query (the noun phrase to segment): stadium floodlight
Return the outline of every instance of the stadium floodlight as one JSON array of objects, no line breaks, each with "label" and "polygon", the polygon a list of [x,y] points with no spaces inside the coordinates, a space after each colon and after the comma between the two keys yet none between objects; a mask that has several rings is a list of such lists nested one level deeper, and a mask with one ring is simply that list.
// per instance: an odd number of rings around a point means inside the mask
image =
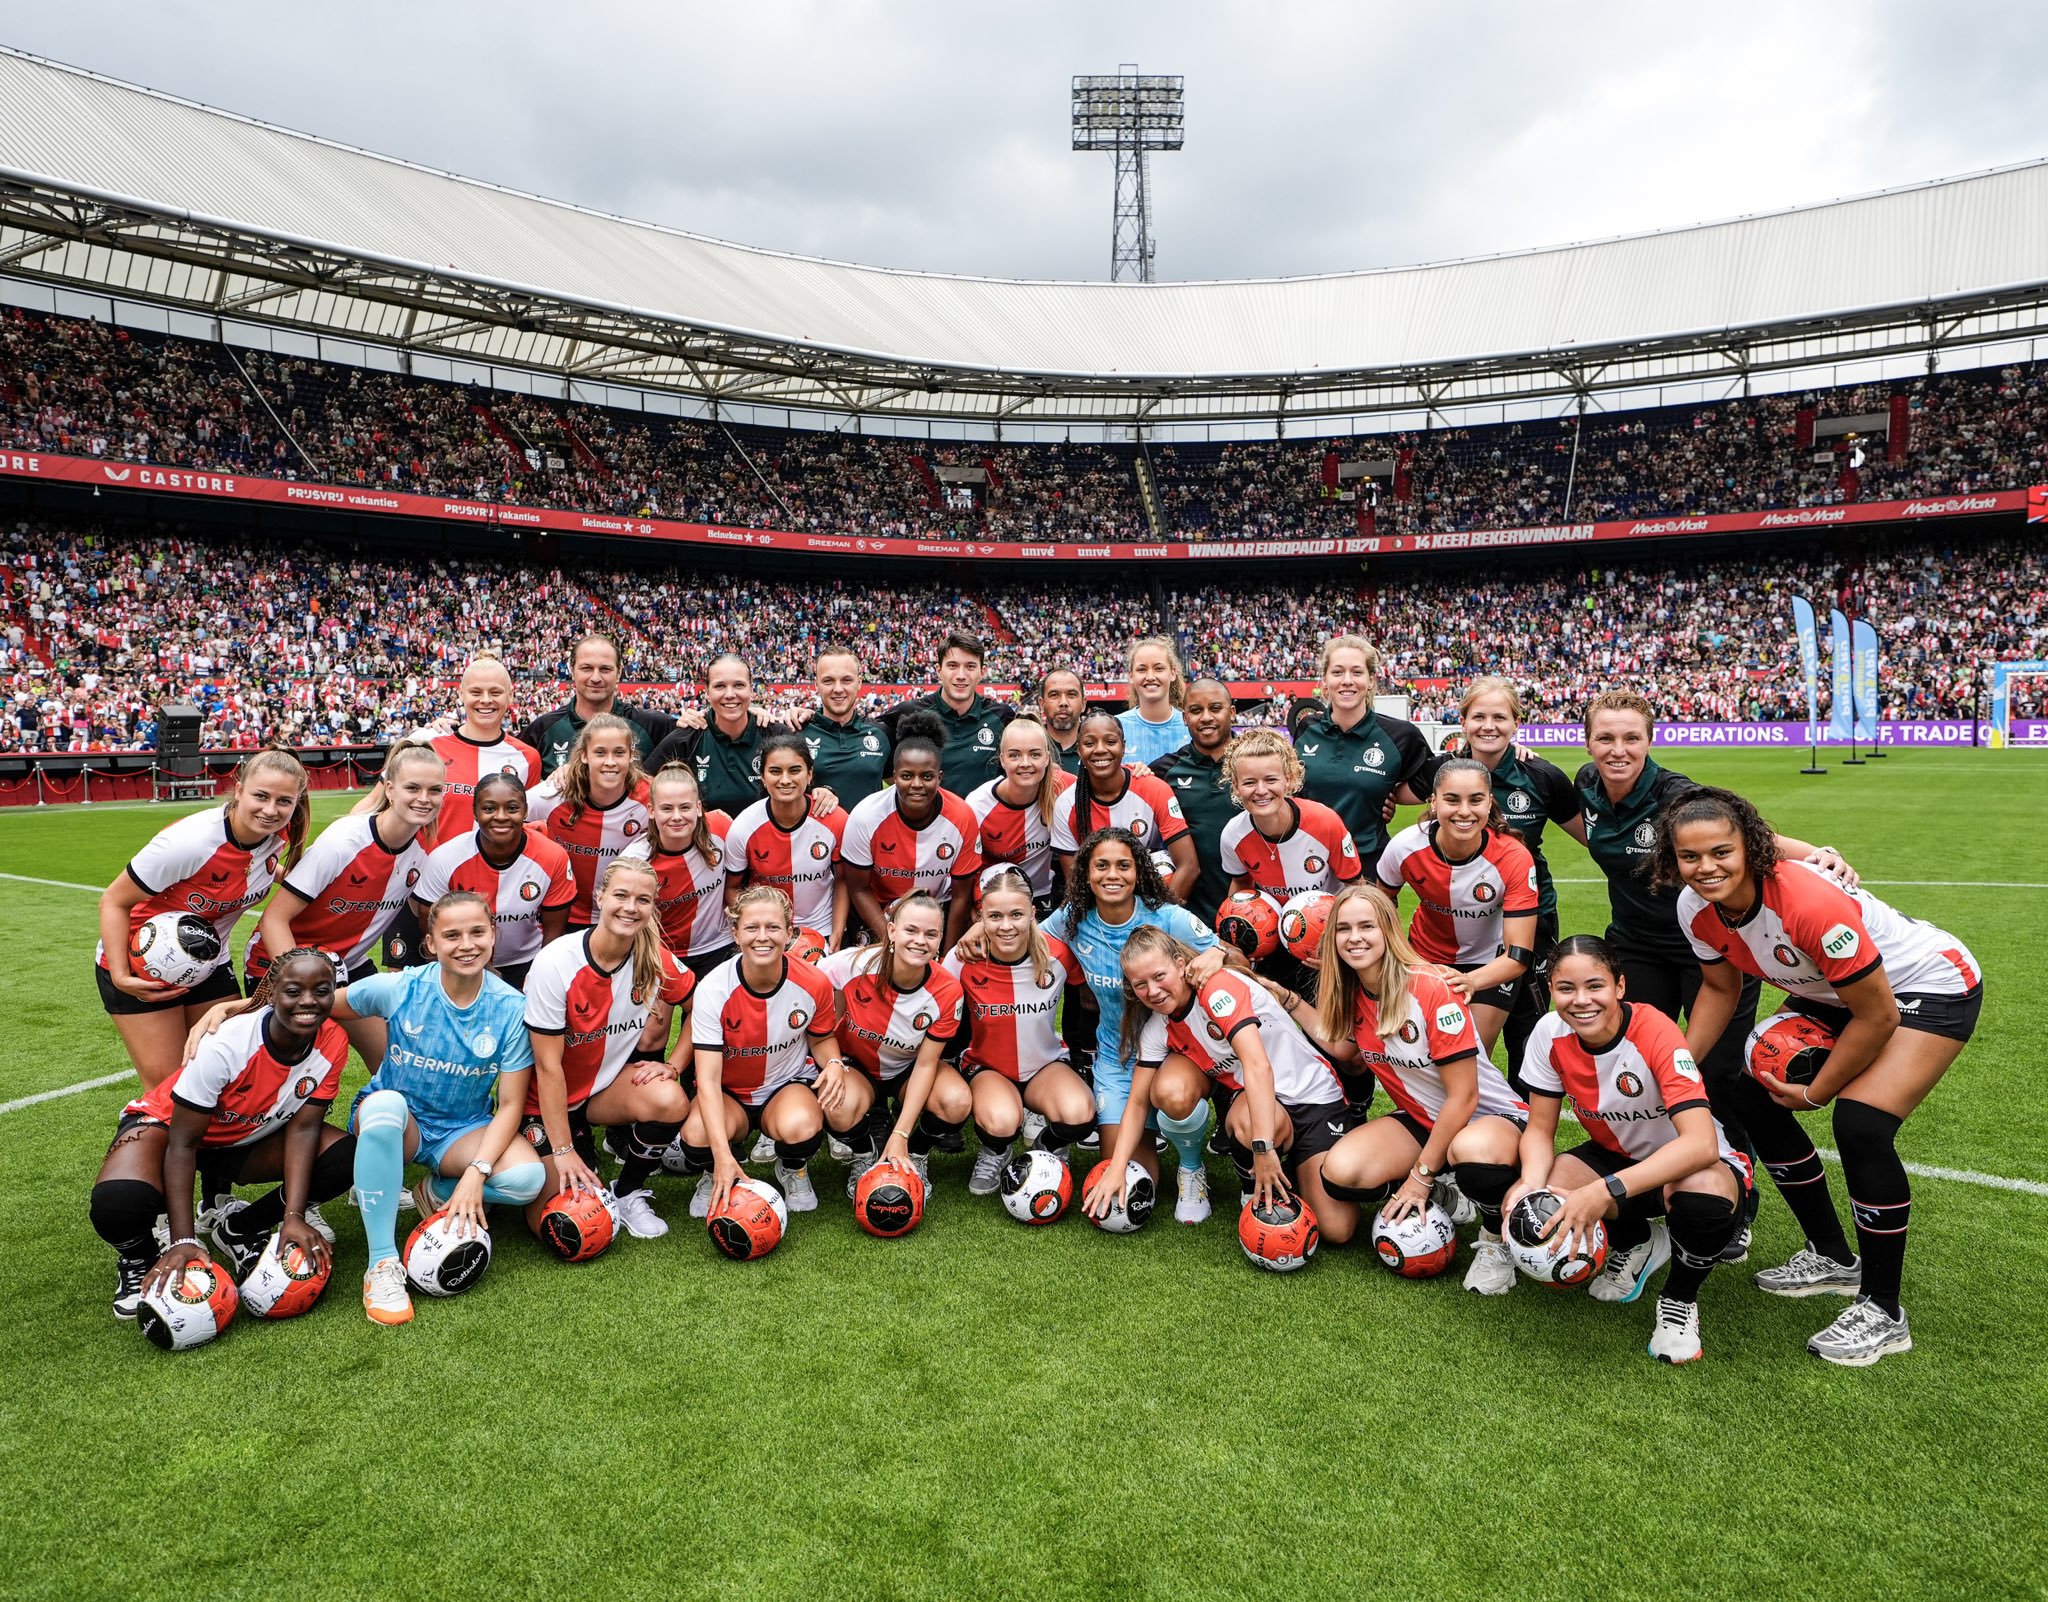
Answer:
[{"label": "stadium floodlight", "polygon": [[1149,153],[1182,149],[1184,114],[1182,75],[1142,75],[1135,65],[1125,64],[1113,75],[1076,75],[1072,80],[1072,150],[1114,153],[1116,160],[1115,208],[1113,219],[1111,281],[1152,282],[1154,247],[1151,232],[1149,184]]}]

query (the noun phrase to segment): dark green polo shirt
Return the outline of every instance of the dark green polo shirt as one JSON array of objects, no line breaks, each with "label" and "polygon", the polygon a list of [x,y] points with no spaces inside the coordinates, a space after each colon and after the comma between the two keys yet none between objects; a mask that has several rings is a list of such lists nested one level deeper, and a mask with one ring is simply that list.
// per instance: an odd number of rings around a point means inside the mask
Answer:
[{"label": "dark green polo shirt", "polygon": [[1213,922],[1231,882],[1220,863],[1220,837],[1224,827],[1241,809],[1224,783],[1220,761],[1203,754],[1191,743],[1150,763],[1151,771],[1174,791],[1196,851],[1201,870],[1187,900],[1187,909],[1206,924]]},{"label": "dark green polo shirt", "polygon": [[904,712],[915,710],[934,712],[947,730],[941,756],[944,788],[962,797],[980,786],[1000,776],[999,749],[1002,730],[1015,715],[1013,707],[976,694],[966,712],[955,712],[937,691],[890,708],[882,718],[893,740],[900,738],[897,721]]},{"label": "dark green polo shirt", "polygon": [[1349,730],[1340,730],[1327,714],[1311,718],[1296,731],[1295,746],[1306,773],[1301,794],[1334,809],[1349,829],[1369,880],[1389,838],[1382,816],[1387,799],[1404,784],[1418,780],[1431,755],[1423,737],[1411,722],[1370,712]]},{"label": "dark green polo shirt", "polygon": [[728,738],[713,723],[701,730],[678,730],[657,748],[648,766],[654,773],[671,761],[684,762],[696,774],[704,808],[734,815],[766,794],[760,782],[760,744],[768,732],[750,714],[740,735]]},{"label": "dark green polo shirt", "polygon": [[1652,890],[1649,875],[1654,848],[1656,816],[1668,803],[1698,786],[1692,780],[1648,760],[1636,784],[1618,805],[1608,800],[1594,764],[1585,764],[1574,780],[1583,809],[1589,854],[1608,882],[1611,917],[1606,939],[1628,950],[1686,963],[1697,962],[1677,917],[1677,889]]},{"label": "dark green polo shirt", "polygon": [[815,784],[833,791],[842,807],[850,810],[853,805],[887,786],[891,743],[888,732],[879,722],[856,714],[844,723],[836,722],[820,709],[799,730],[810,750],[815,767]]}]

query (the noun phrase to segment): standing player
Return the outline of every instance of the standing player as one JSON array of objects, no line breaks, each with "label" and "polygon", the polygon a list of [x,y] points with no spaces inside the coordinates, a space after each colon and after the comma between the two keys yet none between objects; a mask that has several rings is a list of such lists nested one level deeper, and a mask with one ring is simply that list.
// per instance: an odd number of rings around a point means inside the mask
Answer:
[{"label": "standing player", "polygon": [[[1910,1182],[1895,1147],[1897,1131],[1960,1055],[1982,1007],[1981,969],[1967,948],[1946,931],[1904,916],[1863,890],[1848,891],[1807,863],[1781,861],[1772,829],[1746,799],[1724,790],[1697,789],[1658,819],[1656,882],[1682,884],[1677,911],[1704,972],[1688,1033],[1696,1047],[1710,1043],[1736,1010],[1742,973],[1786,991],[1787,1007],[1751,1031],[1746,1050],[1749,1076],[1734,1088],[1741,1114],[1782,1195],[1802,1224],[1809,1242],[1788,1264],[1755,1275],[1757,1286],[1780,1295],[1848,1294],[1856,1298],[1840,1317],[1808,1341],[1809,1351],[1837,1365],[1864,1366],[1913,1346],[1900,1294],[1911,1202]],[[1813,1143],[1793,1115],[1829,1105],[1862,1254],[1850,1254]],[[1808,1081],[1794,1065],[1820,1055]]]},{"label": "standing player", "polygon": [[1189,735],[1182,713],[1187,687],[1186,671],[1172,641],[1164,636],[1150,636],[1134,642],[1127,653],[1128,709],[1118,715],[1130,760],[1143,765],[1182,747]]},{"label": "standing player", "polygon": [[1172,789],[1196,853],[1199,871],[1184,904],[1205,924],[1212,924],[1230,888],[1230,875],[1222,865],[1221,838],[1225,826],[1240,812],[1223,773],[1222,760],[1233,734],[1234,706],[1226,686],[1213,678],[1203,678],[1188,685],[1183,713],[1190,737],[1187,744],[1150,763],[1152,773]]},{"label": "standing player", "polygon": [[683,1172],[702,1175],[689,1207],[694,1218],[722,1205],[742,1175],[732,1147],[750,1131],[767,1134],[775,1146],[775,1176],[791,1212],[815,1211],[818,1199],[806,1165],[823,1141],[827,1123],[844,1138],[861,1119],[854,1087],[858,1072],[846,1063],[836,1040],[835,996],[830,982],[813,967],[787,954],[794,928],[786,896],[765,885],[743,890],[731,909],[738,955],[705,977],[693,1001],[690,1031],[697,1077],[698,1096],[680,1135]]},{"label": "standing player", "polygon": [[1357,884],[1337,892],[1320,948],[1317,1002],[1283,991],[1277,999],[1335,1061],[1348,1053],[1389,1090],[1395,1110],[1352,1127],[1334,1147],[1323,1169],[1324,1186],[1343,1203],[1338,1216],[1348,1239],[1364,1209],[1390,1202],[1389,1213],[1401,1217],[1427,1206],[1447,1167],[1479,1212],[1481,1224],[1464,1288],[1486,1296],[1508,1293],[1515,1271],[1500,1238],[1503,1198],[1516,1173],[1519,1136],[1529,1112],[1482,1050],[1467,1003],[1407,944],[1392,899],[1376,886]]},{"label": "standing player", "polygon": [[[264,749],[243,760],[228,801],[176,820],[158,832],[100,897],[96,981],[104,1008],[111,1016],[146,1091],[178,1070],[188,1026],[217,1001],[238,997],[229,942],[243,912],[261,902],[277,878],[297,865],[304,850],[310,812],[305,768],[288,751]],[[157,913],[193,912],[214,926],[221,948],[217,966],[185,990],[166,987],[132,970],[128,954],[135,933]]]},{"label": "standing player", "polygon": [[964,794],[1000,776],[998,753],[1001,730],[1015,714],[1013,708],[980,695],[986,650],[980,639],[957,629],[949,632],[940,644],[938,656],[939,691],[904,702],[884,712],[881,719],[897,742],[903,738],[902,719],[913,712],[925,711],[938,718],[941,766],[951,777],[957,794]]},{"label": "standing player", "polygon": [[[316,1204],[341,1194],[349,1184],[355,1142],[324,1120],[346,1066],[349,1041],[331,1018],[335,991],[334,969],[323,953],[301,948],[274,962],[258,994],[228,1010],[226,1026],[202,1040],[192,1060],[125,1109],[90,1197],[92,1227],[118,1252],[115,1317],[134,1318],[144,1290],[162,1285],[186,1265],[208,1259],[198,1233],[206,1228],[238,1281],[254,1267],[272,1230],[326,1267],[329,1244],[308,1218]],[[282,1181],[262,1198],[194,1216],[194,1181],[203,1149],[230,1185]],[[159,1254],[151,1232],[159,1215],[167,1215],[171,1244]]]},{"label": "standing player", "polygon": [[477,781],[470,799],[475,825],[471,831],[444,840],[426,858],[412,892],[411,907],[416,925],[423,927],[427,909],[452,890],[478,894],[493,910],[496,931],[491,968],[514,989],[523,991],[529,965],[545,944],[564,935],[577,890],[568,852],[542,832],[527,829],[527,795],[517,779],[507,772],[490,772]]},{"label": "standing player", "polygon": [[620,657],[616,643],[604,635],[591,634],[577,641],[570,651],[570,670],[575,692],[569,702],[532,720],[517,734],[517,740],[538,753],[541,766],[538,778],[549,777],[568,759],[587,723],[601,716],[613,716],[626,722],[638,761],[645,763],[657,746],[675,732],[676,721],[664,713],[619,699]]},{"label": "standing player", "polygon": [[626,850],[619,860],[648,860],[659,881],[657,906],[664,944],[698,978],[733,955],[731,928],[725,914],[726,879],[724,849],[731,822],[722,812],[705,813],[693,772],[680,765],[670,765],[650,778],[650,831]]},{"label": "standing player", "polygon": [[528,792],[529,821],[568,853],[578,891],[568,916],[571,928],[588,927],[594,920],[595,890],[605,868],[631,843],[645,834],[649,820],[647,779],[634,753],[633,726],[622,718],[603,714],[586,722],[568,758],[553,775]]},{"label": "standing player", "polygon": [[814,804],[814,771],[808,745],[799,734],[777,732],[763,741],[760,750],[765,797],[742,810],[725,832],[721,856],[728,881],[724,899],[729,909],[743,889],[758,885],[779,890],[792,905],[797,927],[816,933],[833,950],[845,935],[850,895],[841,874],[843,847],[849,825],[847,813],[835,807],[821,814]]},{"label": "standing player", "polygon": [[1022,872],[1010,864],[985,869],[980,879],[983,956],[971,961],[955,950],[943,965],[960,982],[968,1034],[959,1069],[969,1088],[980,1148],[969,1182],[970,1195],[987,1195],[997,1188],[1001,1169],[1029,1111],[1039,1122],[1036,1144],[1059,1155],[1093,1131],[1094,1100],[1085,1081],[1074,1071],[1058,1023],[1066,985],[1085,982],[1068,946],[1047,937],[1037,924],[1033,891]]},{"label": "standing player", "polygon": [[[861,1082],[851,1087],[851,1104],[861,1115],[846,1140],[853,1153],[846,1187],[850,1199],[862,1175],[883,1158],[907,1164],[926,1180],[928,1154],[943,1136],[960,1131],[973,1106],[965,1079],[940,1056],[961,1028],[961,992],[956,978],[937,964],[946,918],[945,908],[925,891],[913,891],[892,902],[880,941],[873,945],[830,953],[816,966],[838,992],[837,1037],[845,1058],[858,1069]],[[877,1154],[869,1108],[891,1109],[895,1115],[881,1152]]]},{"label": "standing player", "polygon": [[1388,837],[1384,824],[1389,802],[1412,803],[1422,799],[1413,787],[1431,753],[1413,723],[1374,711],[1373,702],[1381,671],[1381,655],[1359,635],[1338,635],[1325,644],[1321,654],[1322,710],[1300,718],[1295,725],[1296,749],[1306,771],[1301,793],[1336,810],[1350,831],[1367,875],[1373,873]]},{"label": "standing player", "polygon": [[1483,1048],[1490,1054],[1512,1005],[1515,988],[1532,964],[1538,902],[1534,859],[1508,827],[1491,790],[1488,769],[1474,759],[1459,757],[1438,763],[1430,796],[1432,816],[1405,829],[1390,842],[1378,863],[1377,877],[1393,898],[1405,883],[1418,897],[1407,936],[1421,959],[1445,967],[1448,986],[1469,1006]]},{"label": "standing player", "polygon": [[[688,1048],[687,1035],[667,1061],[672,1010],[687,1003],[696,981],[662,943],[657,906],[659,877],[647,861],[621,856],[607,869],[598,895],[598,920],[591,928],[550,943],[533,963],[525,995],[525,1023],[531,1038],[534,1066],[525,1101],[522,1131],[549,1171],[541,1197],[572,1189],[597,1192],[605,1188],[591,1167],[595,1154],[592,1126],[608,1128],[621,1150],[622,1166],[609,1188],[612,1207],[628,1232],[641,1239],[663,1236],[669,1227],[654,1210],[648,1182],[689,1113],[690,1101],[680,1082]],[[546,1201],[538,1198],[527,1209],[528,1224],[538,1233]]]},{"label": "standing player", "polygon": [[832,645],[820,651],[813,663],[813,678],[820,705],[798,729],[810,750],[817,785],[831,792],[840,806],[848,809],[886,786],[891,742],[888,730],[878,721],[860,715],[858,708],[863,690],[861,667],[858,656],[850,646]]},{"label": "standing player", "polygon": [[[1609,1238],[1609,1262],[1587,1288],[1593,1299],[1619,1303],[1637,1300],[1657,1266],[1670,1260],[1648,1348],[1651,1356],[1676,1365],[1702,1356],[1697,1294],[1736,1230],[1744,1193],[1753,1187],[1747,1161],[1729,1143],[1707,1104],[1700,1072],[1676,1024],[1652,1006],[1627,1001],[1625,980],[1613,951],[1597,937],[1576,934],[1559,944],[1550,970],[1554,1010],[1532,1035],[1522,1069],[1531,1115],[1519,1147],[1521,1177],[1505,1198],[1508,1209],[1526,1192],[1549,1187],[1564,1198],[1545,1230],[1546,1239],[1569,1240],[1605,1220]],[[1564,1098],[1569,1097],[1587,1138],[1561,1153],[1555,1147]]]},{"label": "standing player", "polygon": [[1052,823],[1051,844],[1062,876],[1069,872],[1079,843],[1104,826],[1127,830],[1147,852],[1165,850],[1174,864],[1167,892],[1174,901],[1182,901],[1197,879],[1200,865],[1173,790],[1148,770],[1125,767],[1123,727],[1112,714],[1098,709],[1085,715],[1080,725],[1081,777],[1058,798]]},{"label": "standing player", "polygon": [[649,760],[653,771],[678,761],[694,769],[705,807],[736,816],[764,795],[761,783],[761,747],[768,730],[753,708],[753,682],[749,665],[733,654],[720,654],[706,669],[706,701],[712,716],[699,726],[679,728],[658,746]]},{"label": "standing player", "polygon": [[1056,763],[1052,741],[1044,725],[1028,715],[1015,718],[1002,733],[999,757],[1003,774],[964,797],[978,822],[981,857],[985,865],[1008,863],[1019,866],[1041,907],[1048,910],[1055,891],[1050,829],[1060,791],[1072,782]]},{"label": "standing player", "polygon": [[1059,765],[1069,776],[1077,776],[1080,770],[1078,746],[1078,724],[1086,706],[1084,681],[1073,670],[1058,668],[1046,673],[1040,682],[1036,698],[1040,717],[1051,738]]},{"label": "standing player", "polygon": [[862,802],[846,819],[839,870],[855,911],[876,939],[884,938],[887,925],[885,908],[914,889],[923,889],[948,907],[943,949],[950,949],[969,922],[972,908],[972,884],[980,869],[979,832],[974,813],[957,794],[942,787],[941,743],[945,733],[935,717],[920,710],[906,713],[898,722],[892,773],[893,787]]}]

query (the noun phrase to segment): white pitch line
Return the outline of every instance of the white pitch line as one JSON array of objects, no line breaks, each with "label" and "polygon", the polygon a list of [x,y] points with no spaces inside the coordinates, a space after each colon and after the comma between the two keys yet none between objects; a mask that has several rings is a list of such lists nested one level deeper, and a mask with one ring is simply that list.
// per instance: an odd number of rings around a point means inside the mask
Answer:
[{"label": "white pitch line", "polygon": [[[2048,890],[2048,882],[2016,881],[1898,881],[1874,879],[1861,879],[1861,885],[1888,887],[1991,888],[2033,890]],[[1553,884],[1594,885],[1607,883],[1606,878],[1571,878],[1553,877]]]},{"label": "white pitch line", "polygon": [[7,873],[0,873],[0,879],[43,886],[78,890],[98,895],[104,893],[104,887],[93,886],[69,881],[64,881]]},{"label": "white pitch line", "polygon": [[0,1103],[0,1114],[9,1113],[43,1103],[122,1082],[136,1080],[132,1070],[99,1077],[55,1089]]},{"label": "white pitch line", "polygon": [[[1918,1177],[1953,1181],[1983,1187],[2048,1197],[2048,1183],[1980,1172],[1907,1162],[1903,1165],[1908,1174]],[[1816,1148],[1823,1160],[1838,1164],[1841,1160],[1837,1152],[1828,1148]]]}]

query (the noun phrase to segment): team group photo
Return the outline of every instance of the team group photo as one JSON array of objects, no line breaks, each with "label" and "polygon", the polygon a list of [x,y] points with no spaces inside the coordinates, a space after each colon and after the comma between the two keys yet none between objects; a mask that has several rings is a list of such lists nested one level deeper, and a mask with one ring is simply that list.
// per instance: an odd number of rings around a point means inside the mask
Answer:
[{"label": "team group photo", "polygon": [[[600,10],[597,34],[644,39],[650,87],[687,99],[669,54],[785,63],[757,138],[738,132],[739,75],[675,151],[628,105],[572,130],[500,101],[495,135],[424,116],[420,51],[469,30],[365,2],[200,60],[166,19],[109,0],[0,40],[0,931],[0,1284],[35,1311],[9,1363],[9,1596],[529,1593],[925,1595],[2037,1595],[2048,1554],[2027,1464],[2048,1418],[2036,1288],[2048,1266],[2039,746],[2048,745],[2048,232],[2048,164],[1958,77],[1937,163],[1874,117],[1925,19],[1859,18],[1828,101],[1839,159],[1779,161],[1754,140],[1623,151],[1596,95],[1547,124],[1528,87],[1565,42],[1503,12],[1487,40],[1396,7],[1256,19],[1223,6],[960,20],[935,79],[940,14]],[[1344,50],[1463,50],[1492,100],[1439,151],[1398,125],[1348,179],[1373,221],[1302,221],[1316,190],[1232,166],[1232,144],[1300,155],[1349,126]],[[1599,7],[1559,22],[1586,82],[1770,96],[1760,13],[1694,34]],[[455,101],[602,72],[593,42],[496,40]],[[295,1533],[305,1580],[279,1581],[224,1521],[235,1504]],[[340,73],[352,14],[415,39],[370,88]],[[1977,19],[2015,63],[2035,22],[1995,5]],[[1819,18],[1772,17],[1784,51],[1820,47]],[[1030,193],[1038,227],[961,196]]]}]

